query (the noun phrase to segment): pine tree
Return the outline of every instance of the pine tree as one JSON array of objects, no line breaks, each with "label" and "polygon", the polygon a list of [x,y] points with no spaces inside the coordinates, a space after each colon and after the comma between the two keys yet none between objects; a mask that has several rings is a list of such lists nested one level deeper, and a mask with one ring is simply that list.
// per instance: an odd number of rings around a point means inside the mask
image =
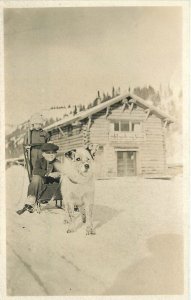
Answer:
[{"label": "pine tree", "polygon": [[151,99],[154,105],[158,106],[161,102],[161,100],[159,92],[158,92],[154,94]]},{"label": "pine tree", "polygon": [[76,105],[75,105],[73,113],[73,115],[76,115],[77,113],[77,109]]},{"label": "pine tree", "polygon": [[106,95],[108,101],[109,99],[110,101],[111,97],[107,91],[107,97]]},{"label": "pine tree", "polygon": [[92,107],[92,103],[89,103],[87,107],[87,109],[93,108]]},{"label": "pine tree", "polygon": [[112,98],[116,97],[115,96],[115,89],[113,85],[112,90]]},{"label": "pine tree", "polygon": [[103,98],[102,102],[104,102],[108,99],[106,99],[106,95],[103,91]]}]

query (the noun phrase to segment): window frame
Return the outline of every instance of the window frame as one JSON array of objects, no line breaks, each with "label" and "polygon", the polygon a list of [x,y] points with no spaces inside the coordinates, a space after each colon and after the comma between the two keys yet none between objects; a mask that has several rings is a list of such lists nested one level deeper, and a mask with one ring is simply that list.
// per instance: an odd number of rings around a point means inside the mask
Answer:
[{"label": "window frame", "polygon": [[[135,124],[139,124],[140,125],[140,129],[142,129],[142,122],[138,120],[127,120],[129,121],[123,120],[114,120],[112,123],[114,124],[113,127],[113,131],[116,132],[121,132],[126,133],[124,132],[129,133],[129,132],[133,133],[136,133],[136,131],[132,130],[134,127],[133,125]],[[121,127],[122,123],[128,123],[129,126],[129,130],[125,131],[127,130],[121,130],[122,126]],[[118,124],[118,126],[119,130],[115,130],[115,124]]]}]

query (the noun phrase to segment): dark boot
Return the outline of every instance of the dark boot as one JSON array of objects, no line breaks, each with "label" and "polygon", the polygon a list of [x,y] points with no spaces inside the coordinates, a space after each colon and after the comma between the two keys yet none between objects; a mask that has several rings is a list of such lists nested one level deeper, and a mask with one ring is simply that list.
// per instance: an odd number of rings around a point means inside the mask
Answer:
[{"label": "dark boot", "polygon": [[74,205],[74,210],[75,212],[79,212],[79,209],[77,205]]},{"label": "dark boot", "polygon": [[25,204],[23,208],[23,209],[17,211],[17,214],[20,215],[24,213],[26,211],[30,211],[28,212],[33,213],[34,212],[34,208],[30,205],[29,204]]}]

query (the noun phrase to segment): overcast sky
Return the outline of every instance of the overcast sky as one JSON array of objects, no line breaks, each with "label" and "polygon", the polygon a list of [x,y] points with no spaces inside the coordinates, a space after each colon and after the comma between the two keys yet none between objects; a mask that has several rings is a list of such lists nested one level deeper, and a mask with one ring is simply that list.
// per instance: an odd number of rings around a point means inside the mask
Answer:
[{"label": "overcast sky", "polygon": [[113,84],[116,88],[120,85],[122,93],[130,87],[142,86],[149,84],[157,88],[161,85],[167,85],[174,74],[181,71],[182,39],[182,13],[181,8],[175,7],[124,7],[120,8],[45,8],[5,9],[4,27],[5,33],[5,89],[6,111],[6,123],[19,123],[29,118],[31,114],[43,108],[47,108],[55,105],[86,104],[96,98],[97,90],[104,91],[111,91]]}]

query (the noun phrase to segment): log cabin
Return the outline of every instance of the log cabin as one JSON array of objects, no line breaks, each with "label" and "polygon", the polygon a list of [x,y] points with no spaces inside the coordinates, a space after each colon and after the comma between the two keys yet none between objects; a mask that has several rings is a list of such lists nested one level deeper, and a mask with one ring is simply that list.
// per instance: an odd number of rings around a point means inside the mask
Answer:
[{"label": "log cabin", "polygon": [[167,126],[174,121],[170,116],[141,98],[129,92],[129,93],[122,95],[116,97],[87,110],[65,118],[45,128],[51,135],[51,141],[59,146],[59,155],[62,160],[63,153],[78,147],[84,147],[91,143],[99,144],[99,149],[96,158],[96,178],[132,176],[153,174],[158,175],[165,175],[166,171],[166,155],[165,132]]}]

